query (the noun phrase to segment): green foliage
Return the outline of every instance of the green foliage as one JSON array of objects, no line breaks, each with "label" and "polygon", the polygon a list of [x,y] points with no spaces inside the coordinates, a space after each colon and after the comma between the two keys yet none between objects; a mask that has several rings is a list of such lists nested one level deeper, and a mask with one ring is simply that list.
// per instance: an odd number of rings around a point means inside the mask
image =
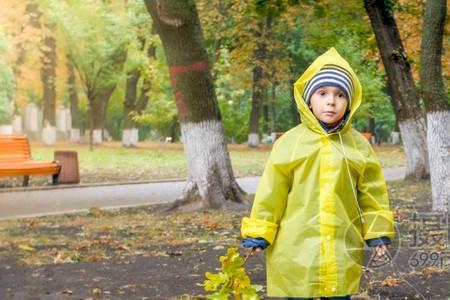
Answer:
[{"label": "green foliage", "polygon": [[354,125],[358,130],[363,131],[368,130],[367,123],[370,116],[375,119],[375,133],[378,137],[382,137],[385,141],[395,125],[395,117],[393,109],[388,96],[386,93],[385,80],[381,71],[378,70],[374,62],[363,59],[363,50],[359,45],[358,38],[346,33],[336,46],[337,50],[348,60],[357,74],[363,88],[363,98],[362,103],[354,118]]},{"label": "green foliage", "polygon": [[367,55],[367,51],[376,49],[375,39],[371,38],[373,34],[368,22],[363,21],[365,14],[362,2],[348,1],[340,3],[326,0],[314,5],[315,10],[319,4],[324,8],[322,17],[316,14],[312,17],[306,12],[299,17],[303,25],[303,39],[315,53],[310,61],[330,47],[334,46],[343,57],[348,60],[361,82],[363,89],[363,97],[362,104],[354,117],[353,124],[356,129],[363,131],[367,130],[369,117],[375,118],[375,134],[386,140],[390,132],[395,125],[395,115],[387,94],[385,84],[386,80],[384,72],[378,69],[378,60],[371,60]]},{"label": "green foliage", "polygon": [[11,117],[12,111],[12,100],[14,88],[13,73],[11,67],[6,63],[2,57],[7,50],[7,44],[6,39],[3,34],[1,27],[0,30],[0,124],[5,124],[9,122]]},{"label": "green foliage", "polygon": [[232,73],[230,71],[230,61],[228,49],[221,49],[220,53],[220,57],[215,67],[217,73],[216,86],[216,93],[225,130],[226,137],[233,142],[238,143],[246,141],[247,137],[247,128],[241,124],[247,124],[251,104],[249,92],[244,89],[235,86],[233,83]]},{"label": "green foliage", "polygon": [[171,99],[166,97],[163,95],[159,99],[158,97],[154,98],[151,95],[151,104],[148,108],[144,113],[140,115],[134,114],[133,119],[138,123],[144,125],[149,125],[151,130],[156,131],[153,137],[162,136],[171,136],[171,128],[175,126],[174,121],[176,114],[175,102]]},{"label": "green foliage", "polygon": [[283,85],[286,90],[279,88],[277,89],[276,104],[275,102],[276,108],[276,117],[274,129],[276,131],[286,131],[292,128],[292,119],[291,102],[294,101],[293,97],[294,96],[290,94],[291,92],[290,88],[287,83]]},{"label": "green foliage", "polygon": [[[363,84],[363,104],[354,119],[356,129],[366,130],[368,117],[375,117],[376,129],[386,136],[394,125],[395,117],[386,92],[384,72],[378,70],[379,60],[375,61],[367,54],[376,52],[376,43],[361,0],[340,2],[325,0],[320,1],[276,0],[237,1],[231,0],[196,0],[206,44],[214,75],[217,97],[227,138],[231,142],[242,142],[247,139],[248,121],[251,108],[252,70],[258,64],[264,71],[264,93],[269,95],[272,84],[277,86],[275,109],[276,113],[275,120],[269,120],[276,130],[287,130],[291,125],[292,114],[291,107],[292,98],[291,91],[292,84],[313,60],[331,46],[335,46],[354,67]],[[135,116],[146,136],[171,135],[178,124],[175,104],[166,65],[159,38],[151,34],[151,19],[142,0],[114,1],[39,0],[50,18],[55,22],[64,34],[66,44],[82,80],[86,81],[85,92],[89,88],[95,92],[117,83],[117,87],[108,105],[107,124],[114,138],[119,138],[123,124],[123,100],[125,92],[125,72],[138,69],[142,72],[138,87],[139,92],[144,79],[150,80],[149,104],[142,116]],[[405,3],[401,4],[396,0],[385,1],[392,9],[409,10],[416,9],[414,5]],[[263,61],[254,58],[254,48],[261,41],[266,47],[266,57]],[[157,58],[149,60],[147,50],[150,45],[157,47]],[[255,35],[259,23],[263,24],[260,38]],[[125,65],[118,63],[127,55]]]},{"label": "green foliage", "polygon": [[125,89],[123,88],[125,84],[125,76],[122,76],[118,83],[118,88],[116,88],[114,92],[111,96],[108,105],[107,110],[107,114],[106,127],[114,140],[121,140],[122,125],[124,117],[123,110],[123,100],[125,96]]},{"label": "green foliage", "polygon": [[291,1],[279,0],[256,0],[255,3],[255,12],[260,16],[268,16],[277,17],[279,16],[287,10],[288,5],[293,4],[293,2]]},{"label": "green foliage", "polygon": [[71,1],[41,0],[45,7],[48,17],[57,24],[64,34],[67,49],[82,81],[86,93],[89,98],[96,96],[104,90],[116,85],[117,81],[121,74],[122,67],[127,53],[127,48],[130,41],[128,17],[122,4],[111,4],[93,1]]},{"label": "green foliage", "polygon": [[129,21],[129,29],[128,33],[130,43],[128,48],[127,59],[125,66],[125,73],[132,70],[137,69],[141,70],[141,75],[146,75],[149,64],[147,52],[148,47],[157,44],[157,39],[155,35],[150,34],[152,26],[151,23],[151,18],[147,10],[143,1],[133,0],[128,2],[127,11],[127,17]]},{"label": "green foliage", "polygon": [[384,0],[384,3],[386,8],[389,15],[389,16],[393,17],[395,8],[398,1],[394,0]]},{"label": "green foliage", "polygon": [[177,114],[176,106],[167,69],[166,60],[158,38],[155,42],[157,46],[156,59],[151,61],[149,67],[146,71],[146,75],[151,80],[152,87],[148,95],[149,97],[149,104],[145,111],[140,115],[135,115],[133,119],[140,124],[149,126],[151,131],[154,131],[156,136],[172,136],[174,128],[177,126],[177,122],[176,118]]},{"label": "green foliage", "polygon": [[245,261],[240,255],[237,248],[227,248],[227,255],[219,257],[221,264],[221,272],[214,274],[207,272],[205,273],[206,279],[202,285],[205,290],[212,293],[205,297],[209,299],[224,300],[228,300],[231,295],[236,300],[255,300],[260,299],[257,292],[261,290],[261,286],[252,285],[244,267]]}]

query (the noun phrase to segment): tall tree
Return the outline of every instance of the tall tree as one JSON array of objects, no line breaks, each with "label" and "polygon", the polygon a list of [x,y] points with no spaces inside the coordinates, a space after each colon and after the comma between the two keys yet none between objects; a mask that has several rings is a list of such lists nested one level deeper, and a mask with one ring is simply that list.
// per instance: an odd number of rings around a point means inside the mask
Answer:
[{"label": "tall tree", "polygon": [[76,88],[76,81],[75,70],[72,62],[69,55],[67,55],[67,63],[66,63],[68,75],[67,80],[67,86],[70,106],[71,120],[71,128],[70,137],[71,141],[76,143],[80,142],[80,129],[79,106],[79,101],[78,94]]},{"label": "tall tree", "polygon": [[364,0],[364,4],[372,26],[377,42],[380,54],[386,71],[388,83],[388,90],[390,91],[391,101],[395,111],[403,141],[406,159],[406,179],[413,179],[425,178],[429,176],[429,169],[428,156],[426,142],[426,125],[425,116],[420,106],[419,100],[420,96],[415,84],[408,59],[403,47],[401,39],[393,14],[393,2],[381,0]]},{"label": "tall tree", "polygon": [[[146,70],[140,70],[138,67],[127,72],[126,88],[124,106],[124,127],[122,137],[122,144],[127,147],[136,146],[138,141],[138,133],[137,122],[135,121],[135,117],[141,115],[144,110],[147,106],[149,99],[148,93],[150,92],[151,86],[151,81],[148,74],[145,73]],[[152,45],[148,47],[147,55],[149,59],[155,59],[156,48]],[[138,83],[141,78],[142,82],[140,90],[140,94],[138,94]]]},{"label": "tall tree", "polygon": [[42,100],[43,98],[43,118],[44,126],[48,125],[52,127],[56,127],[56,122],[55,118],[56,114],[56,66],[57,59],[56,48],[56,40],[52,31],[50,24],[44,24],[44,29],[41,48],[41,79],[43,91]]},{"label": "tall tree", "polygon": [[90,149],[93,150],[93,144],[101,143],[105,123],[106,111],[109,100],[117,85],[127,56],[127,48],[129,43],[128,30],[128,17],[124,14],[125,8],[123,3],[107,2],[87,2],[80,3],[76,1],[68,3],[52,0],[44,0],[47,7],[48,14],[64,33],[66,46],[70,58],[78,72],[80,80],[89,103],[89,115],[88,120],[90,136]]},{"label": "tall tree", "polygon": [[133,120],[132,113],[136,110],[137,90],[138,83],[141,76],[139,69],[135,68],[127,72],[126,77],[125,95],[124,104],[124,123],[122,135],[122,146],[129,147],[136,146],[137,140],[134,139],[134,134],[136,127],[136,122]]},{"label": "tall tree", "polygon": [[[287,83],[290,76],[288,66],[292,63],[287,56],[287,48],[283,41],[286,31],[293,27],[287,20],[292,12],[287,10],[294,6],[296,1],[285,0],[241,1],[197,0],[198,7],[211,60],[214,61],[214,75],[219,103],[224,119],[224,124],[227,137],[241,141],[246,140],[251,147],[259,144],[260,122],[264,127],[264,131],[269,131],[274,119],[274,106],[270,96],[271,94],[270,85],[279,82],[275,95],[279,99],[278,91],[288,87]],[[246,115],[249,128],[234,128],[236,123],[242,114]],[[225,96],[223,86],[224,81],[228,82],[225,88],[234,91]],[[240,96],[236,92],[241,89],[246,92]],[[262,114],[264,119],[260,121]],[[248,101],[249,97],[253,101]]]},{"label": "tall tree", "polygon": [[[278,74],[287,73],[282,67],[277,61],[287,61],[287,57],[288,53],[284,50],[282,45],[276,37],[275,31],[278,20],[282,18],[283,14],[287,14],[289,7],[297,4],[296,1],[290,1],[268,0],[266,1],[257,1],[252,5],[250,5],[251,16],[255,19],[257,25],[254,32],[253,66],[252,107],[250,116],[248,145],[251,147],[257,147],[259,143],[259,119],[262,108],[264,119],[263,128],[266,133],[274,127],[269,124],[275,124],[275,103],[270,99],[274,99],[278,79],[287,80],[287,78],[279,78]],[[287,23],[281,23],[282,27],[278,27],[279,31],[287,30]],[[269,83],[272,83],[272,98],[268,96],[269,92]]]},{"label": "tall tree", "polygon": [[153,20],[153,24],[161,39],[166,56],[173,90],[175,96],[188,168],[188,179],[182,197],[175,202],[171,209],[186,210],[213,208],[241,207],[245,202],[243,197],[244,193],[237,183],[234,177],[226,144],[223,126],[217,102],[212,78],[198,15],[194,0],[145,0],[146,5]]},{"label": "tall tree", "polygon": [[137,125],[136,118],[140,116],[148,104],[151,84],[151,63],[155,62],[156,48],[154,44],[154,32],[150,33],[148,29],[151,27],[151,18],[146,9],[145,4],[141,1],[130,1],[127,8],[132,29],[129,33],[135,35],[131,40],[128,52],[128,59],[125,66],[126,74],[126,79],[124,105],[123,127],[122,136],[122,146],[129,147],[137,146],[139,137],[139,130]]},{"label": "tall tree", "polygon": [[37,3],[30,1],[26,7],[26,11],[30,16],[30,25],[36,29],[40,30],[43,29],[41,33],[40,56],[40,77],[42,85],[43,130],[42,135],[42,142],[47,145],[54,145],[56,141],[56,88],[55,84],[56,76],[56,40],[54,36],[50,25],[47,23],[42,24],[42,13]]},{"label": "tall tree", "polygon": [[443,42],[444,28],[446,16],[447,5],[445,0],[428,0],[425,5],[425,10],[422,35],[420,62],[420,71],[421,85],[427,116],[427,138],[429,155],[433,210],[446,210],[450,211],[450,187],[448,183],[450,176],[450,108],[447,94],[445,90],[442,74],[442,63],[441,65]]},{"label": "tall tree", "polygon": [[266,59],[267,46],[263,34],[265,26],[264,20],[260,20],[254,32],[255,45],[254,48],[253,57],[254,65],[252,74],[253,78],[252,87],[252,105],[250,115],[249,123],[248,146],[251,147],[258,147],[259,143],[259,126],[261,110],[263,104],[266,85],[264,79],[264,72],[263,65]]}]

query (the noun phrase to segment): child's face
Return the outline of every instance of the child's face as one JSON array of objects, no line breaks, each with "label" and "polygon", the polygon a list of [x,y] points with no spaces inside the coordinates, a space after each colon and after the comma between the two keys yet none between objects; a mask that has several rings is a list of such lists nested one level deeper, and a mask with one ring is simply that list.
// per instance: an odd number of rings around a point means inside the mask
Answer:
[{"label": "child's face", "polygon": [[316,118],[325,123],[331,127],[336,125],[341,119],[344,115],[347,108],[348,102],[344,92],[338,88],[333,86],[324,86],[319,88],[315,91],[311,97],[310,103],[312,111]]}]

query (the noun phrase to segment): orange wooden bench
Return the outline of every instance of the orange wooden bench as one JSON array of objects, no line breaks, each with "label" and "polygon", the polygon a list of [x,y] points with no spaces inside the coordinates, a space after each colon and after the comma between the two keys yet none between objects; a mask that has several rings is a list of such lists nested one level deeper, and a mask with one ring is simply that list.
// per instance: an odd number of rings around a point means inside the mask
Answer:
[{"label": "orange wooden bench", "polygon": [[23,185],[27,187],[29,180],[29,176],[34,175],[52,175],[52,180],[53,184],[57,184],[61,167],[59,163],[54,161],[52,162],[42,162],[32,161],[29,143],[26,135],[0,135],[0,177],[13,176],[24,176]]}]

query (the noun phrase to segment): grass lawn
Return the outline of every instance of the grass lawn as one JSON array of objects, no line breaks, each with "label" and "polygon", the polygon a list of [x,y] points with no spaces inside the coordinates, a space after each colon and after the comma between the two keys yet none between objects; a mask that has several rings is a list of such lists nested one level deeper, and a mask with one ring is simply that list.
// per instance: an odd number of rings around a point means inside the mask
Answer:
[{"label": "grass lawn", "polygon": [[[93,153],[89,151],[87,145],[62,144],[55,148],[43,147],[38,144],[31,144],[33,158],[37,160],[51,160],[53,156],[53,151],[65,149],[78,151],[80,166],[81,178],[82,182],[106,182],[150,180],[182,178],[186,178],[186,164],[183,149],[181,144],[142,143],[139,148],[125,149],[117,142],[110,142],[96,148]],[[271,149],[271,145],[264,145],[257,149],[250,149],[245,145],[229,145],[229,149],[234,173],[236,177],[253,176],[260,176]],[[401,146],[374,146],[383,167],[395,167],[404,165],[404,155]]]},{"label": "grass lawn", "polygon": [[[37,143],[31,144],[33,159],[38,160],[52,160],[54,150],[74,150],[78,152],[82,183],[117,182],[146,181],[153,180],[186,178],[186,164],[182,144],[162,144],[150,142],[143,143],[137,148],[126,149],[118,142],[110,142],[96,148],[94,152],[90,152],[87,145],[76,145],[68,143],[60,144],[56,147],[44,147]],[[244,145],[229,145],[229,149],[234,173],[236,177],[255,176],[260,176],[271,149],[271,145],[263,145],[257,149],[251,149]],[[404,155],[401,146],[374,146],[383,167],[395,167],[404,165]],[[49,178],[31,177],[31,184],[40,185]],[[15,185],[20,185],[20,178],[13,181],[7,180]]]}]

